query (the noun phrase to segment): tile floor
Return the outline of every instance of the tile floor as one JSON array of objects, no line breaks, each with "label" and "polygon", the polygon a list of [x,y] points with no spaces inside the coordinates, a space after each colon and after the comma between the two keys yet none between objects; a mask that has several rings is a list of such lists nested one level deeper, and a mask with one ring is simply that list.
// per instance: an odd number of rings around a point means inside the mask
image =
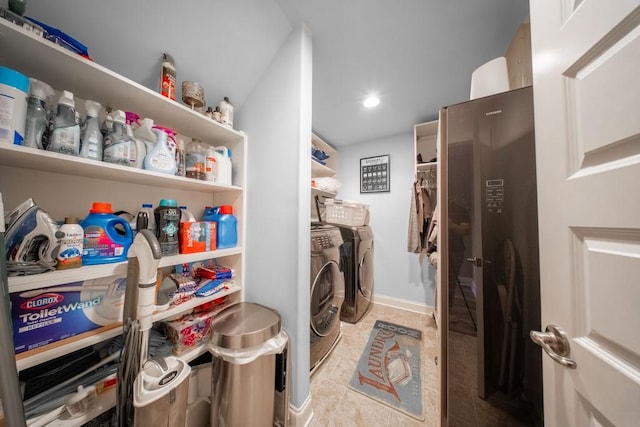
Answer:
[{"label": "tile floor", "polygon": [[[437,353],[437,341],[435,323],[431,316],[393,308],[375,304],[358,324],[342,323],[342,338],[331,354],[312,375],[310,386],[314,415],[311,427],[358,427],[435,426],[439,415],[438,391],[439,385],[439,372],[434,360]],[[384,320],[423,331],[423,343],[421,356],[422,366],[422,389],[425,420],[420,422],[378,402],[348,388],[348,384],[376,320]]]}]

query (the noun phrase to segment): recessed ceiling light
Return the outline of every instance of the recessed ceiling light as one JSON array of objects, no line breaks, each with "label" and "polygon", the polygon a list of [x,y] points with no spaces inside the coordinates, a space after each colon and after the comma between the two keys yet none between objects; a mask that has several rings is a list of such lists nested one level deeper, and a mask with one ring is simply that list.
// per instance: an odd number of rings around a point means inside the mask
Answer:
[{"label": "recessed ceiling light", "polygon": [[368,108],[371,108],[376,106],[380,103],[380,99],[376,96],[374,95],[370,95],[372,96],[369,96],[364,100],[363,105]]}]

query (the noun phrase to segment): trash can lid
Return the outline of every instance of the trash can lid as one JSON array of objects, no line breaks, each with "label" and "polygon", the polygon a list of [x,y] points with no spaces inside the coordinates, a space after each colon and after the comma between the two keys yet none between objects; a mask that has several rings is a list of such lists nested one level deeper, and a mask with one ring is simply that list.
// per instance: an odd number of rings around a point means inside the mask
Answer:
[{"label": "trash can lid", "polygon": [[217,346],[229,349],[236,350],[257,346],[267,341],[281,332],[281,318],[277,311],[259,304],[253,303],[241,302],[230,306],[220,311],[211,324],[211,344]]}]

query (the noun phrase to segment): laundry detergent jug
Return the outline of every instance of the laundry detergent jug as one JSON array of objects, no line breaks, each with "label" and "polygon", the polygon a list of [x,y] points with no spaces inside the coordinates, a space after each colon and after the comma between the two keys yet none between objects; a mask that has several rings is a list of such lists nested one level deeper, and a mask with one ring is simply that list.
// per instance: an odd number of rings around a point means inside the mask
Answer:
[{"label": "laundry detergent jug", "polygon": [[181,211],[178,206],[177,201],[173,199],[162,199],[159,204],[154,210],[156,226],[156,235],[160,244],[161,252],[163,256],[168,255],[175,255],[179,253],[179,231],[180,227]]},{"label": "laundry detergent jug", "polygon": [[214,154],[216,163],[215,180],[216,183],[224,185],[232,185],[232,173],[231,152],[226,146],[220,146],[215,148]]},{"label": "laundry detergent jug", "polygon": [[216,228],[217,248],[220,249],[235,247],[237,244],[238,239],[237,234],[237,220],[233,213],[233,206],[227,205],[223,205],[221,206],[209,207],[205,209],[202,219],[205,221],[215,221],[217,224]]},{"label": "laundry detergent jug", "polygon": [[128,250],[133,240],[133,234],[128,222],[124,219],[114,214],[110,203],[98,202],[94,202],[89,214],[80,224],[84,231],[82,265],[91,265],[126,261]]}]

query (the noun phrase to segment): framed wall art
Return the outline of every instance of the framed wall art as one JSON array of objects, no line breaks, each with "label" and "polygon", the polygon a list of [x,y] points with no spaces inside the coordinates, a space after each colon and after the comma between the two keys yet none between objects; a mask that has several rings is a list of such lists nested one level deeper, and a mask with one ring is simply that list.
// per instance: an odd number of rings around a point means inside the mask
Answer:
[{"label": "framed wall art", "polygon": [[380,155],[382,156],[377,156],[360,159],[360,193],[390,192],[390,155]]}]

